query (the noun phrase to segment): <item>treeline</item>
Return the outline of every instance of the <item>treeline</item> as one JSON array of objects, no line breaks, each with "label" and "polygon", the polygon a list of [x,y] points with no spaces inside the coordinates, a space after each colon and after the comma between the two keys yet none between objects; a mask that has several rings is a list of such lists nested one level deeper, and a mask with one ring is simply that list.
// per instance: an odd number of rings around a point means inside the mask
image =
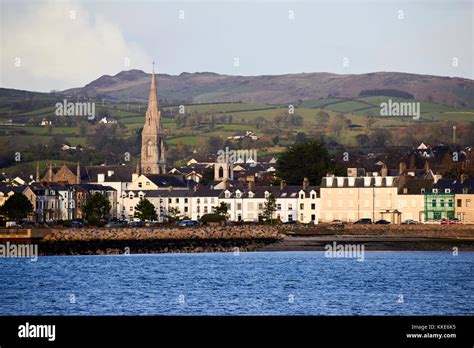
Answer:
[{"label": "treeline", "polygon": [[384,96],[401,98],[408,99],[414,99],[414,95],[404,91],[393,89],[372,89],[370,90],[364,90],[359,93],[360,98],[361,97],[370,96]]}]

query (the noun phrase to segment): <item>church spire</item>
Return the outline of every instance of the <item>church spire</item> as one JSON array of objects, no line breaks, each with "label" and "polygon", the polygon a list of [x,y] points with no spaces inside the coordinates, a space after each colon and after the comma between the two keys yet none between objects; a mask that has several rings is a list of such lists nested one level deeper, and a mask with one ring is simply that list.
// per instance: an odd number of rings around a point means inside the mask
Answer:
[{"label": "church spire", "polygon": [[161,126],[161,120],[158,102],[156,76],[155,77],[154,61],[153,63],[153,67],[148,104],[148,106],[145,117],[145,123],[142,132],[141,165],[141,173],[146,174],[163,174],[166,170],[164,132]]}]

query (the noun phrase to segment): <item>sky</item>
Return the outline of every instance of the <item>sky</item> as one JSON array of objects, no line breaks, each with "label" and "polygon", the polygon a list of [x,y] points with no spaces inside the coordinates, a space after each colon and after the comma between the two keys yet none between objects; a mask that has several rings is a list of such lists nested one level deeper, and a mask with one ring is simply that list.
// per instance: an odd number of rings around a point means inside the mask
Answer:
[{"label": "sky", "polygon": [[123,70],[138,69],[151,73],[153,60],[157,72],[175,75],[185,72],[201,72],[205,71],[234,75],[268,75],[310,72],[328,72],[342,74],[356,74],[380,71],[392,71],[443,76],[454,76],[474,79],[474,0],[400,0],[266,1],[258,0],[212,1],[70,0],[50,1],[0,0],[0,18],[1,54],[0,87],[47,92],[83,86],[105,74],[114,75]]}]

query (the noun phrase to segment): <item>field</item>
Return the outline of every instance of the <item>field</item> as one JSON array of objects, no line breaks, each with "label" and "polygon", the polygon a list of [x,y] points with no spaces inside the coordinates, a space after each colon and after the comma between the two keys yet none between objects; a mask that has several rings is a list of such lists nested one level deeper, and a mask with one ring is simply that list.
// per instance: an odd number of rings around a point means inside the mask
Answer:
[{"label": "field", "polygon": [[[393,129],[408,127],[417,123],[447,121],[474,121],[474,109],[432,103],[424,101],[420,102],[421,119],[416,121],[409,117],[380,117],[380,104],[389,100],[403,102],[412,102],[416,101],[380,96],[349,99],[335,98],[305,101],[293,104],[296,114],[302,117],[304,124],[290,127],[276,126],[275,117],[288,114],[288,105],[275,105],[247,103],[225,103],[184,105],[184,115],[201,115],[205,119],[215,118],[215,123],[211,126],[206,121],[196,127],[177,125],[176,116],[180,114],[180,106],[162,106],[162,124],[165,129],[169,146],[187,145],[198,150],[211,136],[227,138],[237,132],[253,131],[261,138],[266,138],[269,142],[277,133],[281,138],[280,145],[291,144],[289,136],[302,132],[309,133],[311,129],[322,130],[327,126],[316,123],[316,114],[322,110],[332,116],[341,113],[351,122],[352,127],[342,131],[336,137],[338,142],[350,146],[355,146],[355,136],[368,132],[367,116],[373,117],[372,128],[384,128]],[[86,136],[81,134],[78,125],[48,127],[38,125],[44,117],[54,118],[54,101],[50,101],[52,106],[42,105],[36,109],[29,109],[21,111],[11,111],[12,102],[22,102],[13,98],[0,98],[0,123],[2,123],[0,134],[0,148],[14,147],[17,152],[32,144],[47,144],[57,135],[63,136],[70,145],[87,145]],[[120,137],[129,137],[143,126],[146,105],[119,103],[97,102],[96,112],[106,112],[124,126]],[[23,122],[23,126],[7,124],[10,119],[13,124]],[[271,149],[264,149],[265,152],[271,153]]]}]

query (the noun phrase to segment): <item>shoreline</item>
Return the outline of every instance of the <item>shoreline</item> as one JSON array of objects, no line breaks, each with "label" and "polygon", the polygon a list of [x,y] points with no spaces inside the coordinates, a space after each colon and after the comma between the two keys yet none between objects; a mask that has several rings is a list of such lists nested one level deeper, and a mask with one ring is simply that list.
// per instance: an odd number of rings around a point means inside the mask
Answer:
[{"label": "shoreline", "polygon": [[22,236],[18,230],[0,235],[0,244],[7,242],[19,244],[38,244],[39,255],[94,255],[117,254],[178,253],[224,252],[310,251],[325,251],[325,246],[334,243],[340,244],[363,245],[366,251],[454,251],[474,251],[474,225],[452,226],[394,226],[382,228],[378,226],[361,226],[353,225],[343,229],[333,228],[329,226],[286,226],[244,225],[242,226],[208,226],[196,228],[135,228],[109,229],[101,228],[28,230]]}]

